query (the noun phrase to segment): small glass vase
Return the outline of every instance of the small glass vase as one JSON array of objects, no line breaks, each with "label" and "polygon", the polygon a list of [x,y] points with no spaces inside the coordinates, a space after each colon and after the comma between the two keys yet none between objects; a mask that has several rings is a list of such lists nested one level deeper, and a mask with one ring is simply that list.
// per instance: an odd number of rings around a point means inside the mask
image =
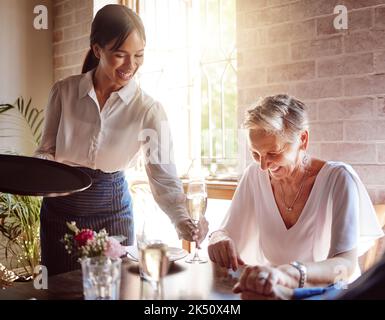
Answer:
[{"label": "small glass vase", "polygon": [[103,256],[101,257],[81,258],[83,285],[84,300],[119,300],[120,294],[121,268],[121,264],[122,260],[120,258],[116,259],[112,259]]}]

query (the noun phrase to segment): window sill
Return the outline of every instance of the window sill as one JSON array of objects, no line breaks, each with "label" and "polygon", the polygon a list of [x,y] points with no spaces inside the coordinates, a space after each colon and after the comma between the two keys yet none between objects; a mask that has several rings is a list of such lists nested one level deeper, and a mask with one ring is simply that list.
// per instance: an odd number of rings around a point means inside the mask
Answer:
[{"label": "window sill", "polygon": [[[237,186],[238,182],[236,181],[213,180],[206,180],[207,190],[209,199],[214,199],[231,200],[233,196]],[[185,192],[186,190],[187,180],[182,180],[184,186]]]}]

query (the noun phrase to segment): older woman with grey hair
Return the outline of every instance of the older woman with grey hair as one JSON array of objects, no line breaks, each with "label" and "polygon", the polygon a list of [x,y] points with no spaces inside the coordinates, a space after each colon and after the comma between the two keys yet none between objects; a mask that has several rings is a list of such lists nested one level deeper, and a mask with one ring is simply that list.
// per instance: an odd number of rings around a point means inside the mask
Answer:
[{"label": "older woman with grey hair", "polygon": [[294,288],[309,286],[320,286],[332,284],[340,280],[351,280],[359,276],[358,256],[366,252],[376,238],[382,237],[383,233],[377,221],[374,209],[364,186],[351,166],[341,162],[326,161],[310,156],[307,152],[309,141],[307,113],[304,103],[285,94],[281,94],[265,98],[247,113],[244,125],[248,132],[250,152],[255,161],[247,167],[240,181],[228,212],[220,229],[211,234],[208,252],[211,260],[221,266],[235,270],[247,263],[233,291],[241,293],[242,298],[290,298]]}]

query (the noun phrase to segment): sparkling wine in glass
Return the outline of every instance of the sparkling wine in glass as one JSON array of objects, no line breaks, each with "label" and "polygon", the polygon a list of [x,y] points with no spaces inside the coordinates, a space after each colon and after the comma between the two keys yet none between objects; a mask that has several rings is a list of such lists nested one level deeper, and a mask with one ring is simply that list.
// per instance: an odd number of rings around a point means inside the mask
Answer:
[{"label": "sparkling wine in glass", "polygon": [[[207,206],[207,190],[205,182],[202,180],[198,180],[194,181],[190,181],[187,186],[187,195],[186,193],[187,202],[186,204],[188,212],[194,224],[198,226],[200,218],[204,216]],[[208,258],[200,257],[197,243],[193,251],[192,255],[187,258],[186,262],[191,263],[206,263]]]},{"label": "sparkling wine in glass", "polygon": [[169,258],[168,260],[168,246],[164,243],[160,241],[156,240],[148,241],[140,247],[140,258],[139,263],[143,273],[145,279],[152,283],[155,292],[157,296],[161,293],[162,279],[168,271]]}]

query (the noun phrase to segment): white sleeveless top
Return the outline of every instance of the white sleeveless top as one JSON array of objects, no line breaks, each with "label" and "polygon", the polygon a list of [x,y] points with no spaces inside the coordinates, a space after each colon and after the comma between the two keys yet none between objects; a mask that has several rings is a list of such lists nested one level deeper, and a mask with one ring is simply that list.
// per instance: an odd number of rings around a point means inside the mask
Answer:
[{"label": "white sleeveless top", "polygon": [[376,218],[376,214],[366,189],[353,168],[345,163],[328,161],[324,164],[317,176],[308,199],[298,220],[291,228],[287,229],[283,221],[275,200],[267,171],[262,171],[257,163],[252,163],[245,171],[236,191],[228,212],[221,226],[234,241],[241,258],[248,264],[266,264],[281,265],[296,260],[304,262],[312,262],[321,261],[347,251],[357,248],[359,256],[366,252],[376,239],[383,236],[382,230]]}]

